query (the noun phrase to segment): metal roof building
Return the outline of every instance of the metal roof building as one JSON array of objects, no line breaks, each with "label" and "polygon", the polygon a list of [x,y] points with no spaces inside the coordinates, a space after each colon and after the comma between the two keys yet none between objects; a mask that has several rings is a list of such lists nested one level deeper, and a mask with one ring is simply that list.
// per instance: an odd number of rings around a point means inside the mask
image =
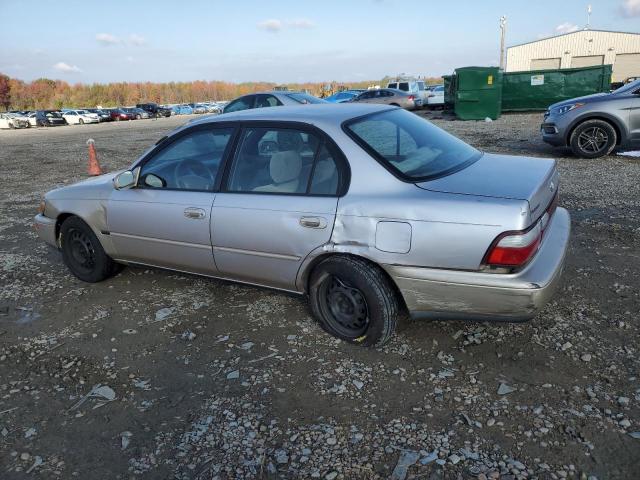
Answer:
[{"label": "metal roof building", "polygon": [[582,30],[526,43],[513,46],[507,48],[507,55],[506,72],[546,69],[572,68],[606,64],[613,65],[612,82],[623,81],[630,77],[640,77],[640,33],[631,33],[596,30]]}]

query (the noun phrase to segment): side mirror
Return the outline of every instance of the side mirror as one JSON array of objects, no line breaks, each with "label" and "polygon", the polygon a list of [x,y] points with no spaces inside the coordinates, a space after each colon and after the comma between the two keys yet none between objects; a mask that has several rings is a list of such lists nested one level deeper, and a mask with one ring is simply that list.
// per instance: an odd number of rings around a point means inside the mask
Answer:
[{"label": "side mirror", "polygon": [[116,176],[113,180],[114,188],[118,190],[128,189],[134,187],[137,183],[137,179],[139,172],[139,168],[132,170],[134,171],[129,170],[122,172]]}]

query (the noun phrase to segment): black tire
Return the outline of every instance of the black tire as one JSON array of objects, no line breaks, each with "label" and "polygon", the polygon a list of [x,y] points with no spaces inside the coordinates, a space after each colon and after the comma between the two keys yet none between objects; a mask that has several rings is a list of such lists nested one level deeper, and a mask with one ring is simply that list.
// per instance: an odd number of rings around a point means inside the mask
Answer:
[{"label": "black tire", "polygon": [[60,230],[60,238],[63,260],[72,273],[80,280],[91,283],[99,282],[114,275],[119,269],[118,264],[105,253],[98,239],[89,226],[81,218],[73,216],[66,219],[63,223]]},{"label": "black tire", "polygon": [[617,135],[615,130],[609,122],[603,120],[595,119],[593,120],[587,120],[578,125],[571,134],[569,144],[574,155],[583,158],[598,158],[610,154],[616,146],[617,140]]},{"label": "black tire", "polygon": [[352,343],[368,346],[379,346],[388,342],[396,328],[401,310],[398,295],[393,285],[380,268],[360,258],[336,255],[332,256],[318,264],[312,272],[309,283],[309,296],[312,313],[325,331],[339,338]]},{"label": "black tire", "polygon": [[79,124],[82,125],[84,124],[84,120],[83,119],[79,119]]},{"label": "black tire", "polygon": [[393,106],[400,107],[400,105],[396,103],[390,103],[390,106]]},{"label": "black tire", "polygon": [[142,118],[140,114],[137,114],[136,116],[136,120],[140,120]]}]

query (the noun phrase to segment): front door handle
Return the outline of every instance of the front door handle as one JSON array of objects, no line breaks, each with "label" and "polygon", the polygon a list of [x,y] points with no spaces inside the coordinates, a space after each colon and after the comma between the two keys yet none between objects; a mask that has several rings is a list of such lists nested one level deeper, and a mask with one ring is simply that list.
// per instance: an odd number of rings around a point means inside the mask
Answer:
[{"label": "front door handle", "polygon": [[300,217],[300,225],[307,228],[322,229],[326,228],[327,224],[327,220],[322,217]]},{"label": "front door handle", "polygon": [[205,218],[206,214],[205,210],[204,210],[200,208],[193,207],[189,207],[184,210],[184,216],[191,219],[200,219]]}]

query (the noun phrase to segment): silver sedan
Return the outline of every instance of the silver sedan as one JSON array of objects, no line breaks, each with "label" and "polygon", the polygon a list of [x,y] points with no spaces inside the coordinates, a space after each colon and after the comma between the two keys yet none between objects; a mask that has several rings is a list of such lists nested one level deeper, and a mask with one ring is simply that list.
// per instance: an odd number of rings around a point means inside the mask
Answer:
[{"label": "silver sedan", "polygon": [[362,92],[356,97],[351,100],[351,102],[383,104],[402,107],[408,110],[413,110],[422,105],[422,99],[413,94],[407,93],[400,90],[389,88],[383,88],[379,89],[373,89]]},{"label": "silver sedan", "polygon": [[313,96],[304,92],[290,91],[269,91],[250,94],[239,97],[227,104],[223,109],[223,113],[228,113],[257,108],[262,108],[278,106],[294,106],[324,103],[328,103],[327,101]]},{"label": "silver sedan", "polygon": [[570,220],[567,211],[558,207],[558,174],[554,160],[483,153],[403,109],[381,105],[331,104],[251,110],[202,119],[172,131],[128,168],[48,192],[34,223],[41,238],[62,251],[62,257],[72,273],[82,280],[96,283],[113,275],[121,264],[142,264],[274,288],[308,296],[314,316],[326,331],[349,342],[378,346],[389,339],[405,311],[416,317],[503,320],[531,319],[552,295],[560,278],[569,239]]}]

